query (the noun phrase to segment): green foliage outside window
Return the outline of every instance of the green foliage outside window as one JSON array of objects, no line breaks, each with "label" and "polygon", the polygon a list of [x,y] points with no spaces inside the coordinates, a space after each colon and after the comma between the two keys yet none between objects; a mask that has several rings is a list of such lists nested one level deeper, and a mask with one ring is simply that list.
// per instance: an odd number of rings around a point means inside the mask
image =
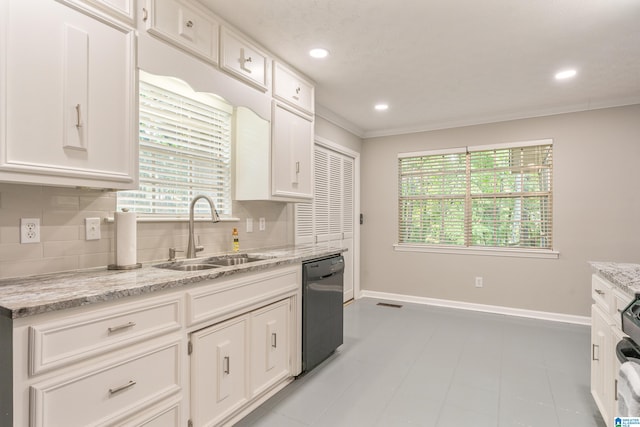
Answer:
[{"label": "green foliage outside window", "polygon": [[520,147],[404,157],[399,158],[399,242],[408,244],[551,249],[552,199],[552,144]]}]

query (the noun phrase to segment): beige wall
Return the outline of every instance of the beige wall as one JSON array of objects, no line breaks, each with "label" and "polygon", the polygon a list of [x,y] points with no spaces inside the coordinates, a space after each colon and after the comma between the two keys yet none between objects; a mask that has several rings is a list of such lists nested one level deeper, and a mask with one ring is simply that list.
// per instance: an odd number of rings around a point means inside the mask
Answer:
[{"label": "beige wall", "polygon": [[[584,316],[589,315],[590,297],[590,260],[640,263],[640,105],[624,107],[389,137],[364,140],[362,154],[362,211],[366,218],[362,229],[361,286],[367,290]],[[551,137],[554,141],[554,245],[561,257],[557,260],[421,253],[394,252],[392,245],[397,242],[397,153],[442,148],[531,140]],[[484,288],[474,288],[474,279],[477,275],[484,278]]]},{"label": "beige wall", "polygon": [[343,146],[353,151],[360,153],[362,149],[362,139],[346,130],[321,117],[316,116],[315,121],[315,135]]}]

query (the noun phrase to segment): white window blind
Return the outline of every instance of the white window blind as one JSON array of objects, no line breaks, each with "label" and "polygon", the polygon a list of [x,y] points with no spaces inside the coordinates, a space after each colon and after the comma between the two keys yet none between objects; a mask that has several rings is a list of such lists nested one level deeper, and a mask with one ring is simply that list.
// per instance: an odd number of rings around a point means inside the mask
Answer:
[{"label": "white window blind", "polygon": [[398,161],[399,181],[399,244],[418,244],[438,246],[515,248],[538,249],[552,249],[552,141],[545,140],[487,147],[475,147],[419,153],[400,154]]},{"label": "white window blind", "polygon": [[[189,203],[194,196],[200,194],[208,195],[214,200],[216,209],[221,216],[231,216],[231,135],[232,107],[213,95],[194,92],[188,85],[175,79],[154,76],[141,71],[139,117],[140,124],[139,139],[139,190],[118,193],[118,209],[127,208],[138,213],[158,216],[179,217],[188,215]],[[199,203],[196,207],[196,213],[208,214],[209,207]]]}]

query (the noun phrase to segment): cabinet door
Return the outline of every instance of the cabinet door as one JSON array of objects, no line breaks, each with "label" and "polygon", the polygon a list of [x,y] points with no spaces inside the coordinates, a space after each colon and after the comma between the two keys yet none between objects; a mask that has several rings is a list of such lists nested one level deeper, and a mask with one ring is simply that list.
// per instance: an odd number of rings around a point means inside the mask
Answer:
[{"label": "cabinet door", "polygon": [[301,199],[313,199],[312,185],[313,181],[313,122],[308,118],[292,111],[280,104],[274,102],[272,129],[272,194],[276,196]]},{"label": "cabinet door", "polygon": [[611,340],[611,327],[608,322],[608,316],[594,303],[591,310],[592,320],[591,345],[591,393],[601,413],[604,420],[609,420],[612,414],[609,412],[610,401],[612,392],[607,382],[609,376],[610,365],[614,363],[611,359],[614,354],[610,344]]},{"label": "cabinet door", "polygon": [[288,325],[290,309],[289,299],[273,304],[263,309],[253,313],[251,324],[251,380],[253,396],[256,396],[276,383],[290,375],[290,366],[289,362],[290,346]]},{"label": "cabinet door", "polygon": [[191,413],[194,426],[217,425],[226,417],[247,402],[247,396],[245,384],[246,372],[246,345],[245,341],[247,325],[247,317],[243,316],[226,322],[209,327],[191,334],[192,353],[191,358]]},{"label": "cabinet door", "polygon": [[[7,37],[0,39],[0,83],[0,99],[4,104],[0,110],[4,124],[0,138],[0,181],[124,189],[137,188],[137,79],[135,30],[103,17],[99,20],[80,7],[71,8],[59,2],[46,0],[13,0],[3,2],[0,17],[0,32],[6,31]],[[25,32],[29,28],[37,30]]]},{"label": "cabinet door", "polygon": [[314,88],[313,84],[288,68],[281,63],[274,61],[273,72],[273,96],[297,108],[306,113],[310,114],[314,114]]},{"label": "cabinet door", "polygon": [[83,1],[92,3],[97,7],[101,9],[115,17],[131,24],[135,24],[135,13],[134,0],[83,0]]},{"label": "cabinet door", "polygon": [[147,0],[148,12],[146,19],[146,27],[148,32],[165,40],[213,64],[218,64],[218,35],[219,25],[215,19],[194,4],[175,0]]},{"label": "cabinet door", "polygon": [[226,71],[236,76],[255,87],[263,91],[267,91],[267,71],[268,57],[261,49],[227,28],[222,27],[220,32],[221,36],[221,67]]}]

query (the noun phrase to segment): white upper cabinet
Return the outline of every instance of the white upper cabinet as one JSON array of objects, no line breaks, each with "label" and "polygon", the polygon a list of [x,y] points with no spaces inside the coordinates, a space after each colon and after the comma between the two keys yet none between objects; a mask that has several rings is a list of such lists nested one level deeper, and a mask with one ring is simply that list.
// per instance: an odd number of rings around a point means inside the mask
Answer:
[{"label": "white upper cabinet", "polygon": [[273,105],[272,126],[272,192],[274,196],[285,198],[306,200],[313,198],[313,123],[311,119],[275,101]]},{"label": "white upper cabinet", "polygon": [[213,64],[218,64],[218,37],[219,25],[214,16],[193,2],[188,2],[177,0],[147,0],[144,19],[146,23],[146,28],[148,32]]},{"label": "white upper cabinet", "polygon": [[135,11],[134,0],[82,0],[93,5],[114,17],[122,20],[130,24],[135,24]]},{"label": "white upper cabinet", "polygon": [[259,117],[252,111],[243,107],[237,107],[235,114],[234,132],[235,158],[235,200],[268,200],[290,202],[306,201],[313,198],[312,175],[313,154],[312,150],[313,126],[311,118],[273,100],[272,124],[269,128],[269,122]]},{"label": "white upper cabinet", "polygon": [[103,17],[96,19],[89,9],[83,9],[79,3],[72,8],[60,2],[44,0],[9,0],[0,5],[0,32],[7,35],[0,39],[0,147],[0,181],[53,185],[124,189],[136,188],[138,176],[137,125],[137,78],[135,29]]},{"label": "white upper cabinet", "polygon": [[310,115],[314,115],[314,85],[309,81],[280,62],[274,60],[273,65],[273,96],[278,99]]},{"label": "white upper cabinet", "polygon": [[240,35],[223,26],[220,32],[221,60],[221,68],[226,71],[259,89],[266,92],[268,87],[268,76],[267,72],[269,60],[267,54],[255,45]]}]

